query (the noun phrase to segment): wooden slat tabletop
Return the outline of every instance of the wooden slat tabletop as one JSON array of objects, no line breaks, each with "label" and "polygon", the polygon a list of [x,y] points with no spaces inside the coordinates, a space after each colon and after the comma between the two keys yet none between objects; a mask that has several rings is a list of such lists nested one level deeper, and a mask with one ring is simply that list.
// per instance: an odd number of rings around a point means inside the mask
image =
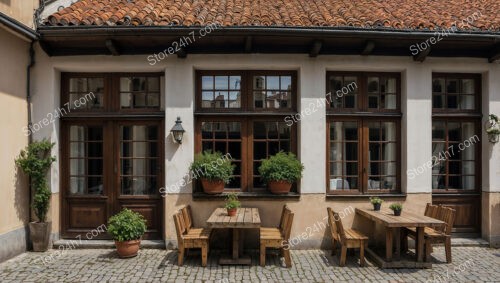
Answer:
[{"label": "wooden slat tabletop", "polygon": [[401,216],[394,216],[392,210],[388,209],[382,209],[379,211],[375,211],[372,209],[356,208],[356,213],[357,213],[373,221],[379,222],[385,226],[390,227],[433,227],[442,225],[444,222],[440,220],[422,215],[415,214],[407,211],[403,210]]},{"label": "wooden slat tabletop", "polygon": [[232,217],[229,217],[225,208],[216,208],[207,221],[207,225],[211,228],[259,228],[261,224],[258,208],[239,208],[236,215]]}]

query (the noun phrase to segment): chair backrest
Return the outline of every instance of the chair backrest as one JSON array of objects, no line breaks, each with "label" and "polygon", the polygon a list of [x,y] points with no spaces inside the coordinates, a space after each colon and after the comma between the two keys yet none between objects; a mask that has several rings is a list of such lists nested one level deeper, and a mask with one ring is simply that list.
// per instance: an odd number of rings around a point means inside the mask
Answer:
[{"label": "chair backrest", "polygon": [[439,207],[436,205],[430,204],[432,203],[427,203],[424,215],[430,217],[435,218],[439,217],[438,216]]},{"label": "chair backrest", "polygon": [[441,217],[439,220],[445,221],[445,225],[442,231],[443,232],[447,235],[451,235],[451,233],[453,226],[456,214],[456,210],[449,207],[445,207],[441,206],[440,208],[441,212]]},{"label": "chair backrest", "polygon": [[327,207],[328,215],[328,219],[332,236],[334,239],[342,243],[344,242],[345,238],[345,233],[341,219],[338,213],[334,212],[331,208]]},{"label": "chair backrest", "polygon": [[186,232],[186,228],[184,222],[183,217],[181,212],[175,212],[173,216],[177,234],[178,243],[180,244],[184,241],[182,239],[182,235]]},{"label": "chair backrest", "polygon": [[192,215],[190,205],[187,205],[181,209],[181,212],[183,217],[186,230],[189,232],[189,231],[193,226]]},{"label": "chair backrest", "polygon": [[282,232],[284,230],[285,226],[285,213],[287,213],[287,211],[290,211],[288,207],[286,206],[288,205],[284,205],[282,209],[282,211],[279,224],[279,228]]},{"label": "chair backrest", "polygon": [[285,241],[288,241],[290,237],[291,233],[292,226],[294,215],[294,213],[293,213],[287,208],[285,212],[283,217],[285,218],[284,223],[285,221],[284,229],[282,230],[283,238]]}]

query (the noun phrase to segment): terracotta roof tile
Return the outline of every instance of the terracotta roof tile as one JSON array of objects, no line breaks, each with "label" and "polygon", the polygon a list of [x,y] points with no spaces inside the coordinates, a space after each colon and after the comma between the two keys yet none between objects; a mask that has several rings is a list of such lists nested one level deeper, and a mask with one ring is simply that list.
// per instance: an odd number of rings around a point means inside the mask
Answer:
[{"label": "terracotta roof tile", "polygon": [[[394,1],[372,0],[80,0],[75,3],[51,15],[44,20],[45,26],[86,25],[102,26],[100,25],[165,26],[173,25],[180,26],[200,26],[216,23],[223,26],[269,26],[292,27],[336,27],[381,28],[420,30],[449,29],[456,23],[458,30],[475,31],[500,31],[500,0],[404,0]],[[467,23],[468,16],[473,22]]]}]

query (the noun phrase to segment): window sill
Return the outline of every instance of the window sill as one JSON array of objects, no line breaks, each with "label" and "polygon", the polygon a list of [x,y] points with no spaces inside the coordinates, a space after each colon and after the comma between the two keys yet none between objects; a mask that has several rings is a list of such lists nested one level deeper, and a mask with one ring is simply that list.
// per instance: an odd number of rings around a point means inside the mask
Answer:
[{"label": "window sill", "polygon": [[362,199],[366,198],[367,199],[370,197],[391,198],[406,198],[407,194],[403,193],[397,194],[392,193],[394,194],[328,194],[325,196],[326,200],[343,199],[347,199],[351,198],[358,199]]},{"label": "window sill", "polygon": [[[287,194],[281,195],[272,194],[269,192],[242,192],[237,194],[240,200],[271,200],[269,201],[278,200],[300,200],[300,193],[291,192]],[[195,192],[191,195],[194,201],[213,201],[224,200],[228,194],[228,191],[221,194],[215,195],[211,195],[201,192]]]}]

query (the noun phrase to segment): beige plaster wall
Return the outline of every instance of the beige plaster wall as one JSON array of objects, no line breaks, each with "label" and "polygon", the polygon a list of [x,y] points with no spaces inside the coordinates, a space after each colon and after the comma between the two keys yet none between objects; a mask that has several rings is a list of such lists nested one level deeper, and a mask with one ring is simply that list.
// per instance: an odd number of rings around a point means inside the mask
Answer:
[{"label": "beige plaster wall", "polygon": [[33,15],[35,10],[38,6],[38,0],[4,0],[0,2],[0,11],[10,17],[13,18],[27,26],[32,28],[34,27],[33,22]]},{"label": "beige plaster wall", "polygon": [[[301,196],[299,200],[242,200],[243,207],[258,207],[262,226],[272,227],[278,225],[283,204],[287,204],[294,214],[294,219],[291,236],[292,249],[304,249],[330,246],[329,229],[327,223],[327,207],[331,207],[342,217],[342,221],[345,227],[355,227],[371,236],[376,234],[374,241],[379,242],[383,236],[382,227],[376,226],[373,233],[374,224],[355,213],[355,208],[371,208],[370,204],[366,198],[347,198],[327,199],[324,194],[306,194]],[[223,207],[224,201],[202,200],[193,201],[191,195],[185,194],[172,194],[166,196],[166,203],[165,216],[166,222],[165,237],[168,249],[176,246],[176,233],[172,215],[186,204],[191,205],[195,227],[206,227],[205,222],[216,207]],[[431,195],[427,193],[410,194],[405,197],[387,198],[382,207],[387,207],[394,202],[402,202],[405,210],[423,214],[426,203],[431,201]],[[248,235],[246,243],[251,246],[255,246],[258,236],[257,231],[250,230],[244,234]],[[223,231],[216,231],[221,236],[214,245],[227,242]]]},{"label": "beige plaster wall", "polygon": [[20,38],[0,28],[0,42],[9,42],[9,44],[0,44],[0,112],[3,116],[0,120],[0,127],[2,130],[2,139],[0,149],[0,162],[1,166],[0,175],[0,199],[3,203],[0,206],[0,235],[7,232],[15,230],[22,227],[27,223],[29,210],[28,205],[28,189],[26,179],[22,172],[17,170],[14,161],[20,151],[27,145],[28,139],[22,130],[27,124],[26,83],[26,67],[28,63],[28,55],[29,43],[21,40]]},{"label": "beige plaster wall", "polygon": [[500,192],[482,192],[482,206],[483,210],[482,225],[482,232],[483,238],[489,242],[491,247],[500,248]]}]

